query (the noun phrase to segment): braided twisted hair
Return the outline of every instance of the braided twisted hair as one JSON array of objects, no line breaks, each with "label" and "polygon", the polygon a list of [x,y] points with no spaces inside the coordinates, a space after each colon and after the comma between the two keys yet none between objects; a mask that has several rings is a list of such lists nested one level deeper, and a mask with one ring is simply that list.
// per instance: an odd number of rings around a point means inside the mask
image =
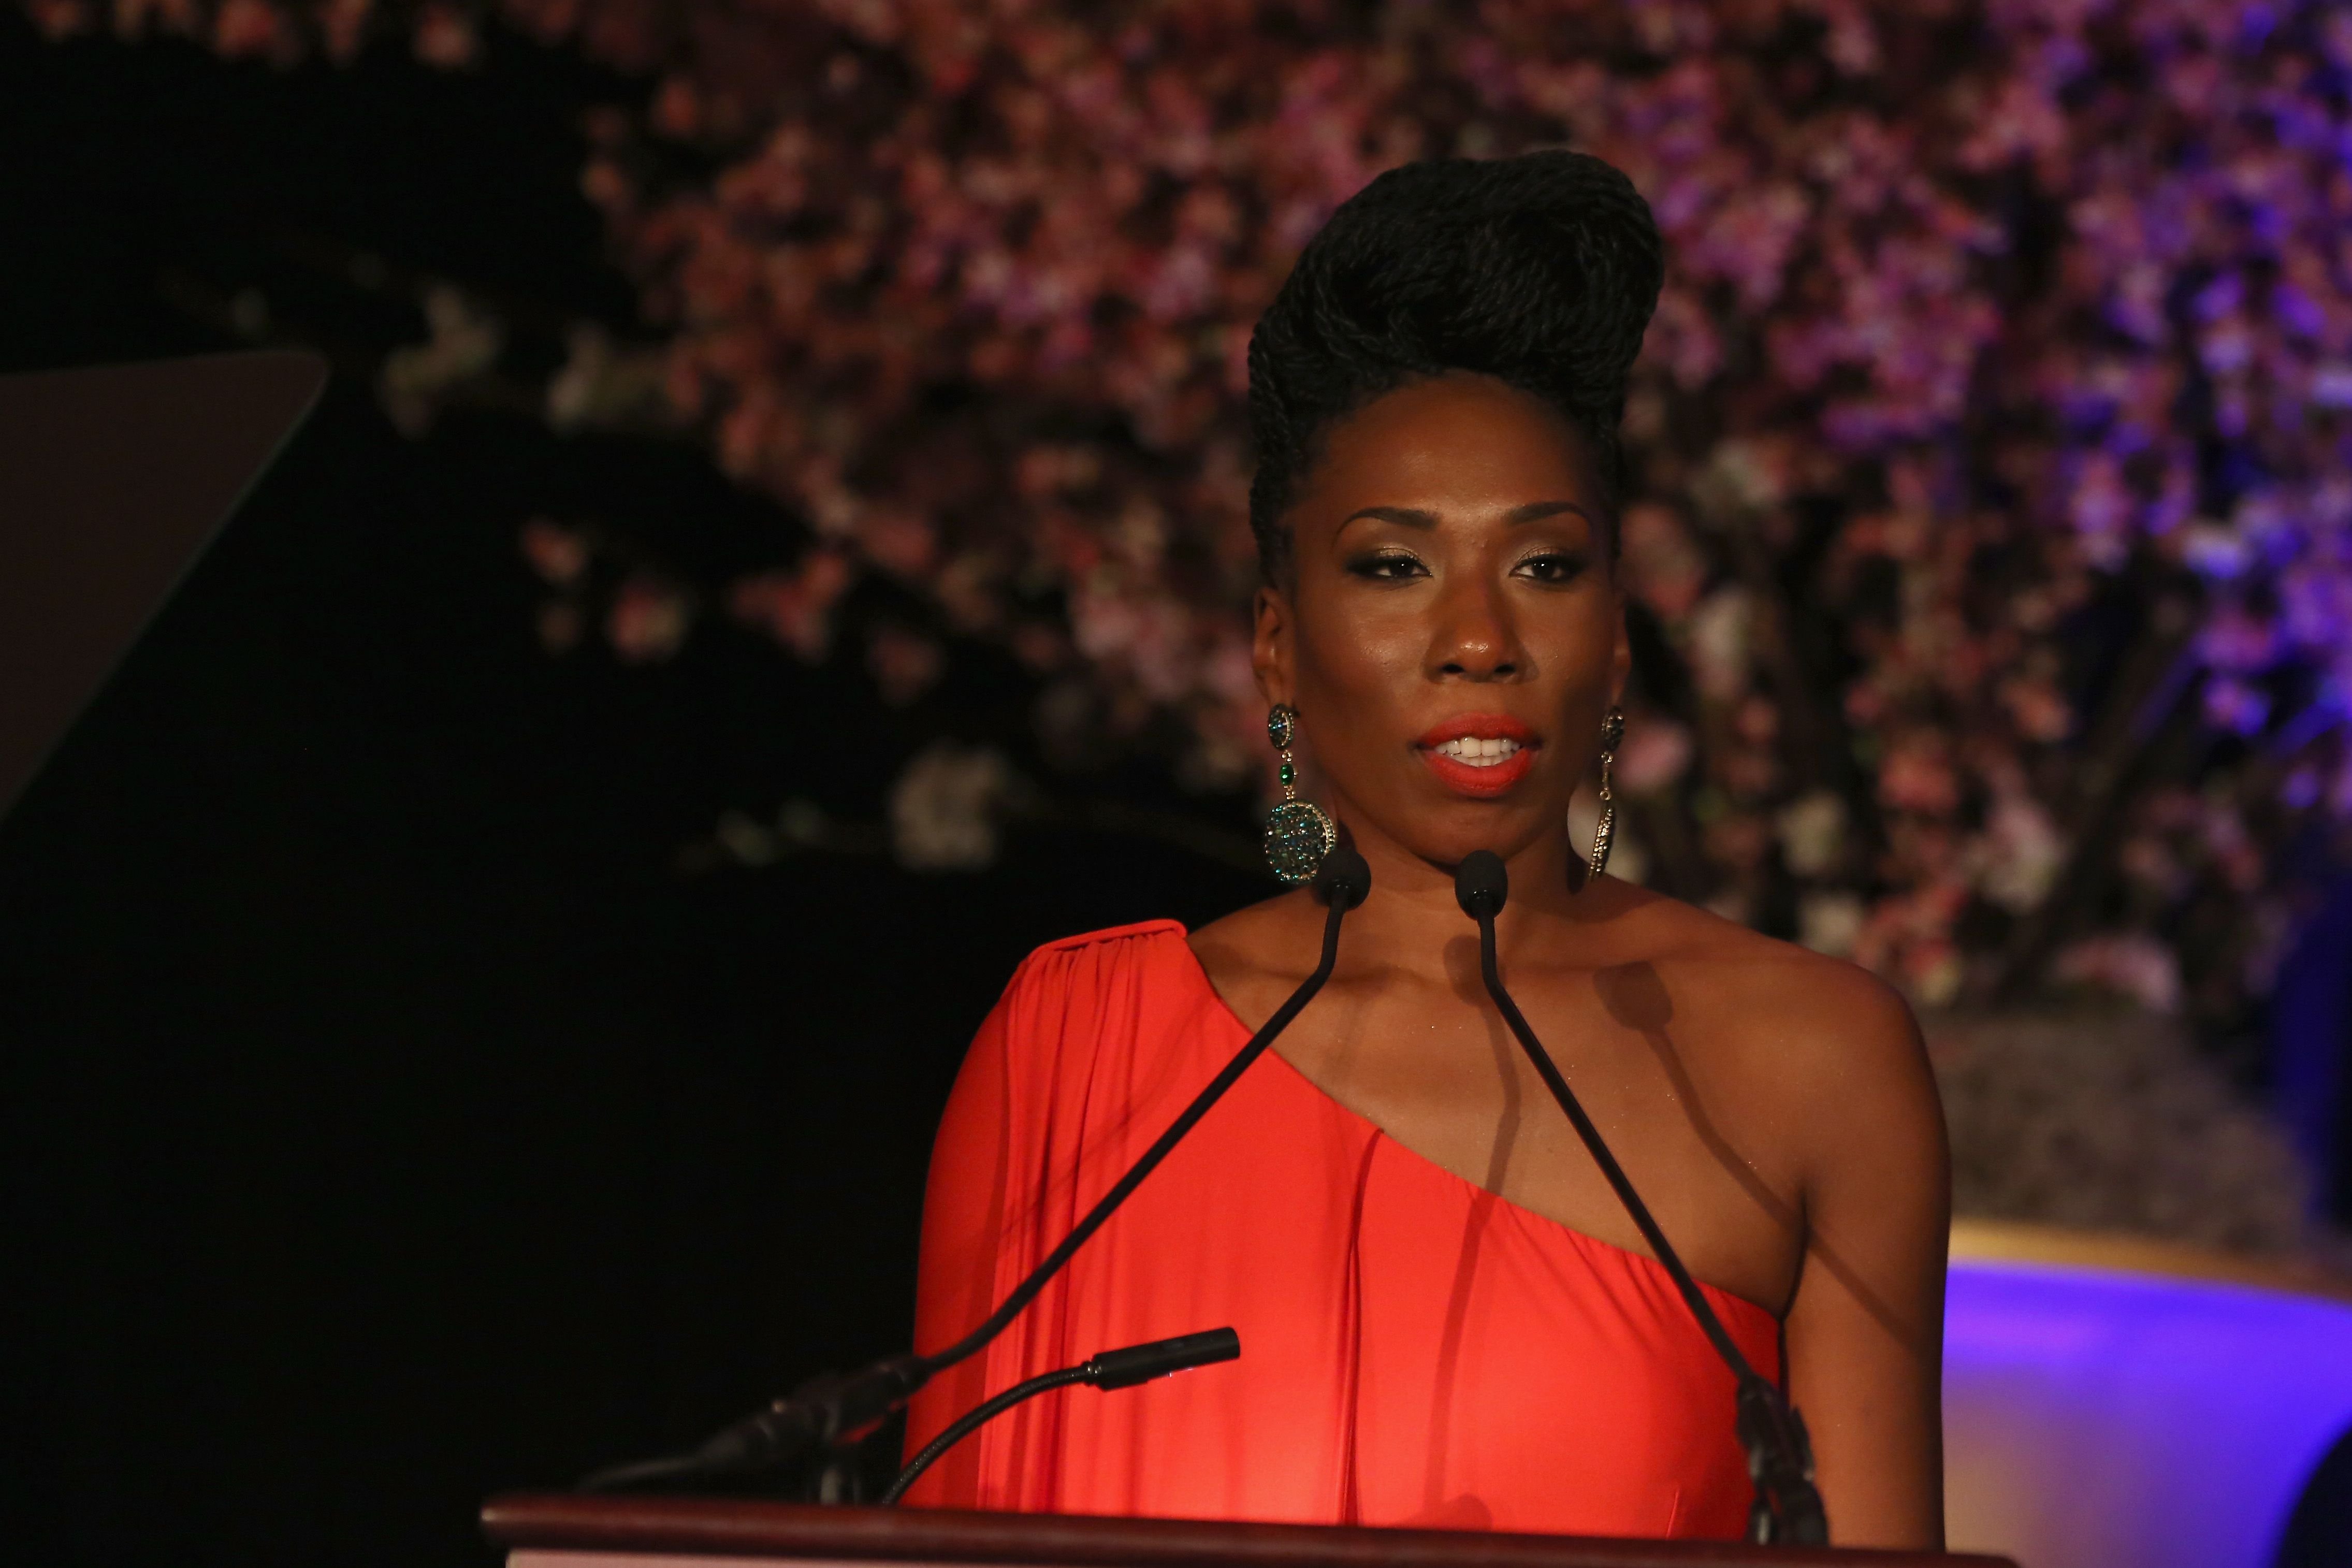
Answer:
[{"label": "braided twisted hair", "polygon": [[1558,407],[1584,436],[1612,502],[1623,482],[1618,433],[1629,374],[1663,282],[1663,246],[1650,209],[1623,174],[1593,155],[1545,150],[1495,161],[1451,159],[1407,164],[1381,174],[1339,207],[1307,247],[1250,339],[1248,405],[1258,460],[1250,495],[1251,521],[1265,579],[1275,583],[1287,568],[1291,540],[1284,517],[1316,456],[1315,442],[1331,423],[1406,382],[1457,370],[1488,374]]}]

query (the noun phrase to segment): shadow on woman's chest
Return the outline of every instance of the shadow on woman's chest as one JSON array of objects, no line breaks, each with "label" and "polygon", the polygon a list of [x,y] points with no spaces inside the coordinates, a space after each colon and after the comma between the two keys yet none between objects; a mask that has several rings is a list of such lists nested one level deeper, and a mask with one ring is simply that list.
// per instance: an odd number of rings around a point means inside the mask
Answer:
[{"label": "shadow on woman's chest", "polygon": [[[1770,1114],[1776,1099],[1748,1079],[1758,1067],[1740,1041],[1681,1020],[1671,988],[1654,964],[1640,963],[1602,970],[1534,970],[1512,976],[1512,989],[1530,1024],[1695,1277],[1778,1313],[1791,1297],[1805,1241],[1796,1155]],[[1649,1254],[1636,1228],[1478,983],[1475,940],[1449,948],[1444,979],[1395,973],[1336,978],[1274,1047],[1313,1085],[1407,1151],[1538,1215],[1633,1253]]]}]

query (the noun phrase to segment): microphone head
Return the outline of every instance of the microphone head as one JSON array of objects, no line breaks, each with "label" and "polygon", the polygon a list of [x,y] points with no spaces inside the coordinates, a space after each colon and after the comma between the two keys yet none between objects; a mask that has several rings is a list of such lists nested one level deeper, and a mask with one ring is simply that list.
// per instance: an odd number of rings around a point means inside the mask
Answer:
[{"label": "microphone head", "polygon": [[1360,906],[1369,895],[1371,880],[1370,869],[1362,856],[1350,846],[1339,843],[1327,852],[1314,879],[1314,887],[1323,902],[1344,910]]},{"label": "microphone head", "polygon": [[1235,1360],[1242,1352],[1236,1331],[1230,1327],[1097,1353],[1084,1364],[1087,1381],[1098,1389],[1110,1390],[1127,1387],[1196,1367]]},{"label": "microphone head", "polygon": [[1491,919],[1500,913],[1507,899],[1507,873],[1502,859],[1489,849],[1477,849],[1464,858],[1456,868],[1455,883],[1457,900],[1465,912],[1475,920]]}]

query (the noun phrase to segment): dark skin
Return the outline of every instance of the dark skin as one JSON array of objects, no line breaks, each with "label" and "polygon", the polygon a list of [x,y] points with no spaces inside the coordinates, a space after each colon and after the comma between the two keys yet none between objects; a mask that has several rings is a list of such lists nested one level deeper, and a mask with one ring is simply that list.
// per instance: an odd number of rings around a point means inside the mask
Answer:
[{"label": "dark skin", "polygon": [[[1604,713],[1622,696],[1631,662],[1603,496],[1576,428],[1542,401],[1486,377],[1454,374],[1392,390],[1331,427],[1287,517],[1294,545],[1283,579],[1257,595],[1254,663],[1264,697],[1295,706],[1318,800],[1371,866],[1373,893],[1349,920],[1335,975],[1275,1047],[1319,1089],[1410,1150],[1536,1214],[1635,1253],[1649,1249],[1493,1010],[1478,977],[1476,931],[1454,901],[1452,869],[1472,848],[1491,848],[1507,863],[1511,898],[1497,924],[1501,969],[1517,999],[1694,1275],[1782,1319],[1792,1398],[1809,1421],[1833,1538],[1841,1545],[1941,1549],[1939,1370],[1949,1174],[1942,1117],[1915,1023],[1901,998],[1870,974],[1610,877],[1588,879],[1564,825],[1570,796],[1595,763]],[[1192,934],[1192,945],[1222,997],[1252,1027],[1268,1016],[1313,966],[1325,915],[1304,890],[1241,910]],[[1531,731],[1532,763],[1507,791],[1479,797],[1449,784],[1419,744],[1435,724],[1466,713],[1504,714]]]}]

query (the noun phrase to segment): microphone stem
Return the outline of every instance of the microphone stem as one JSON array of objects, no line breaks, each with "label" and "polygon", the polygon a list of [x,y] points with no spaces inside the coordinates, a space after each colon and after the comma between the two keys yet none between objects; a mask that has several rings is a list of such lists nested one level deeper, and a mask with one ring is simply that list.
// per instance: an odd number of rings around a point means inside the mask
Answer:
[{"label": "microphone stem", "polygon": [[1801,1420],[1776,1385],[1758,1373],[1728,1333],[1503,984],[1499,972],[1494,913],[1479,911],[1481,977],[1506,1023],[1679,1292],[1695,1320],[1733,1373],[1737,1387],[1738,1427],[1758,1493],[1750,1521],[1751,1541],[1825,1545],[1829,1537],[1825,1511],[1812,1479],[1810,1446]]},{"label": "microphone stem", "polygon": [[1759,1376],[1724,1327],[1586,1112],[1504,986],[1499,973],[1494,918],[1489,914],[1479,917],[1482,974],[1486,990],[1530,1062],[1578,1132],[1579,1136],[1704,1331],[1741,1382]]},{"label": "microphone stem", "polygon": [[950,1424],[906,1465],[880,1500],[880,1507],[895,1506],[920,1476],[953,1446],[993,1417],[1034,1395],[1082,1382],[1104,1390],[1122,1389],[1203,1365],[1237,1359],[1241,1349],[1236,1331],[1228,1327],[1097,1353],[1083,1363],[1030,1378],[990,1398]]},{"label": "microphone stem", "polygon": [[1088,1369],[1083,1364],[1044,1373],[1016,1384],[982,1403],[954,1421],[908,1462],[879,1500],[879,1507],[894,1507],[921,1475],[953,1445],[1001,1413],[1039,1394],[1085,1381]]}]

